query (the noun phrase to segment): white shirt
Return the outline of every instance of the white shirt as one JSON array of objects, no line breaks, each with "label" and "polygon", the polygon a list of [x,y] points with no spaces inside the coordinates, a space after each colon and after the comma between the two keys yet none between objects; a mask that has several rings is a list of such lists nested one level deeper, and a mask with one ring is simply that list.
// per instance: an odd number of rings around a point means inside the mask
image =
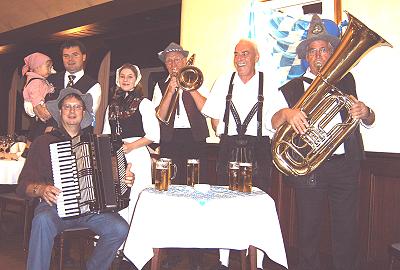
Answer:
[{"label": "white shirt", "polygon": [[[203,115],[219,120],[219,122],[216,133],[219,136],[224,133],[225,125],[223,121],[226,104],[226,96],[228,92],[232,71],[218,78],[213,87],[202,110]],[[241,122],[242,123],[258,100],[259,82],[259,72],[256,73],[245,85],[236,73],[233,82],[232,101],[239,115]],[[273,114],[281,108],[285,106],[286,102],[283,96],[279,93],[278,88],[275,84],[274,79],[269,77],[267,73],[264,72],[264,80],[263,93],[264,99],[262,117],[262,136],[268,136],[272,137],[274,130],[272,127],[271,120]],[[257,112],[251,120],[246,131],[245,135],[257,136]],[[228,136],[237,135],[236,123],[231,112],[230,111],[229,116]]]},{"label": "white shirt", "polygon": [[[94,115],[95,115],[99,107],[101,99],[101,87],[99,83],[97,83],[91,87],[87,92],[87,93],[91,94],[93,101],[93,109]],[[73,74],[72,74],[67,71],[65,72],[64,81],[64,87],[66,87],[69,81],[68,75],[73,75],[75,76],[74,81],[75,84],[79,79],[83,77],[84,73],[84,70],[81,70],[77,72]]]},{"label": "white shirt", "polygon": [[[184,90],[179,89],[179,116],[176,111],[175,115],[174,124],[174,128],[191,128],[189,120],[184,105],[182,97],[182,91]],[[153,96],[152,101],[155,107],[159,106],[161,102],[163,96],[160,88],[158,84],[159,83],[157,83],[154,88]],[[203,85],[197,90],[202,96],[207,98],[209,91],[207,87]],[[169,76],[166,80],[167,81],[169,80]]]},{"label": "white shirt", "polygon": [[[144,137],[148,139],[153,142],[158,143],[160,139],[160,128],[158,120],[155,115],[155,108],[152,102],[149,99],[145,98],[139,103],[139,110],[142,117],[143,129],[145,133]],[[109,107],[108,105],[104,119],[103,134],[111,134],[111,129],[109,123],[108,117],[109,113]]]},{"label": "white shirt", "polygon": [[[93,107],[94,116],[95,116],[100,104],[101,98],[101,87],[99,83],[97,83],[91,87],[87,92],[87,93],[91,94],[93,101]],[[68,75],[74,75],[75,77],[73,81],[74,81],[75,84],[84,74],[84,70],[82,70],[72,74],[67,71],[65,72],[64,81],[64,87],[66,87],[69,81]],[[34,110],[33,112],[33,107],[32,103],[28,102],[24,102],[24,107],[25,111],[29,116],[34,117],[35,115]]]}]

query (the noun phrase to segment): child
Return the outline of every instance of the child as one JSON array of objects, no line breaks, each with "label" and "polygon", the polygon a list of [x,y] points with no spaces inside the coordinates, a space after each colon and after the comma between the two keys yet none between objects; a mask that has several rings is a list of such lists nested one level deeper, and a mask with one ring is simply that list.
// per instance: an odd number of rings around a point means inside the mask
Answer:
[{"label": "child", "polygon": [[51,117],[44,104],[46,94],[54,92],[54,87],[45,79],[53,72],[53,64],[51,58],[41,53],[36,52],[25,57],[24,60],[25,64],[22,69],[22,75],[27,77],[23,92],[25,112],[32,117],[36,116],[40,119],[37,119],[30,128],[29,140],[31,141],[39,135],[43,133],[45,127],[44,122]]}]

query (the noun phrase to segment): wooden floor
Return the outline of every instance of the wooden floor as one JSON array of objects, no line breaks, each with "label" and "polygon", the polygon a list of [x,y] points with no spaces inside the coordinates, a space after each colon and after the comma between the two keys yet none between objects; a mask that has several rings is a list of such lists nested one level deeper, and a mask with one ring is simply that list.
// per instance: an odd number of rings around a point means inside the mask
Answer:
[{"label": "wooden floor", "polygon": [[[4,218],[4,223],[0,224],[1,228],[0,233],[0,270],[6,269],[19,270],[26,269],[26,254],[23,250],[23,230],[21,217],[15,214],[6,212]],[[203,249],[201,262],[202,266],[201,270],[211,270],[215,269],[218,262],[218,250],[213,250]],[[171,270],[190,270],[190,259],[187,250],[177,251],[181,258],[180,262]],[[239,252],[232,250],[230,260],[230,270],[240,270]],[[273,270],[283,270],[284,268],[266,258],[264,261],[264,269]],[[78,262],[79,257],[77,243],[72,243],[72,249],[71,253],[74,260]],[[388,269],[387,266],[383,267],[382,264],[378,265],[372,265],[370,264],[361,270],[377,270]],[[333,269],[327,258],[322,257],[323,266],[321,270],[328,270]],[[296,257],[292,255],[294,253],[289,251],[288,262],[289,260],[289,270],[296,260]],[[75,270],[80,268],[76,266],[74,267],[65,267],[64,270]],[[396,270],[400,270],[400,263],[396,263],[395,268]],[[90,248],[86,251],[87,257],[90,252]],[[149,266],[147,266],[143,269],[149,270]]]},{"label": "wooden floor", "polygon": [[[6,212],[4,220],[5,220],[4,224],[1,224],[0,239],[0,268],[1,270],[5,269],[20,270],[26,269],[26,254],[23,250],[23,232],[22,223],[19,216]],[[202,266],[201,270],[214,270],[218,262],[218,250],[202,250],[202,258],[201,262]],[[187,251],[183,250],[181,251],[177,251],[182,259],[179,262],[172,270],[186,270],[190,269],[190,262],[187,255]],[[240,268],[239,253],[236,251],[232,251],[230,259],[230,270],[239,270]],[[266,259],[264,269],[275,270],[281,270],[286,268],[284,268]],[[77,263],[79,258],[78,253],[78,248],[72,243],[72,251],[71,253],[73,258]],[[74,267],[65,267],[64,270],[74,270],[80,268],[76,266]],[[146,265],[145,270],[150,268]]]}]

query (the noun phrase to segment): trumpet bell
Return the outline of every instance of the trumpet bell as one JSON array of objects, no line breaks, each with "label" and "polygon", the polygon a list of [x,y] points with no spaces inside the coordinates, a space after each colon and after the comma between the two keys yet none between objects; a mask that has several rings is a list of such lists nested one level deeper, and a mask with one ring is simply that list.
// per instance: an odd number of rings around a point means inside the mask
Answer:
[{"label": "trumpet bell", "polygon": [[178,76],[178,83],[181,89],[185,91],[191,91],[196,90],[201,87],[201,86],[203,82],[203,77],[202,73],[200,69],[194,66],[186,66],[180,70]]}]

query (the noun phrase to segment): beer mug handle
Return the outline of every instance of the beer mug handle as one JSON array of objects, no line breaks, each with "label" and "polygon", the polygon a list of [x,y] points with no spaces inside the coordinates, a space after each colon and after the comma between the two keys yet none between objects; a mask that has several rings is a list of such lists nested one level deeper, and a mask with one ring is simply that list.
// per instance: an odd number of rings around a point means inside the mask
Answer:
[{"label": "beer mug handle", "polygon": [[171,175],[171,180],[174,179],[175,179],[177,172],[177,165],[176,164],[172,164],[170,165],[174,168],[174,172],[172,176]]}]

